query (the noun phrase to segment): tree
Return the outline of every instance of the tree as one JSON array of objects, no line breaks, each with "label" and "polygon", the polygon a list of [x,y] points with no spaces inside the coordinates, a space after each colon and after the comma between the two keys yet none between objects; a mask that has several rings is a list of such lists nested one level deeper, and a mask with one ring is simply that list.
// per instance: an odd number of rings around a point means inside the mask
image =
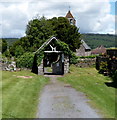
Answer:
[{"label": "tree", "polygon": [[79,28],[75,27],[77,26],[71,25],[70,24],[67,18],[63,17],[59,17],[57,18],[55,17],[49,20],[51,23],[52,23],[54,31],[55,31],[57,38],[64,42],[68,44],[71,50],[74,51],[78,48],[79,48],[80,44],[81,44],[80,41],[81,34],[77,31],[79,31]]},{"label": "tree", "polygon": [[17,67],[22,68],[22,67],[25,68],[32,68],[33,64],[34,54],[29,52],[27,52],[25,53],[19,57],[18,57],[16,61],[17,65]]},{"label": "tree", "polygon": [[31,48],[33,45],[33,49],[31,50],[35,50],[34,51],[40,47],[47,39],[50,39],[48,38],[56,33],[53,31],[53,27],[51,23],[47,20],[45,19],[47,18],[43,17],[39,19],[35,19],[30,21],[29,22],[26,29],[26,37],[28,38],[30,45]]},{"label": "tree", "polygon": [[2,53],[4,53],[7,49],[8,44],[7,43],[5,39],[2,39]]},{"label": "tree", "polygon": [[21,46],[17,46],[17,48],[15,50],[15,56],[17,57],[23,55],[24,51],[23,47],[20,45]]},{"label": "tree", "polygon": [[47,19],[44,17],[40,17],[42,18],[37,18],[30,21],[29,22],[26,29],[26,36],[25,36],[21,38],[13,44],[13,45],[10,49],[10,53],[15,56],[16,55],[15,51],[17,48],[17,46],[22,46],[22,47],[24,50],[24,52],[33,52],[37,50],[42,44],[52,36],[54,35],[55,36],[60,40],[64,42],[69,45],[70,49],[73,51],[75,51],[78,47],[79,49],[80,43],[80,33],[78,31],[79,29],[75,26],[70,24],[67,18],[63,17],[55,18],[57,17],[55,17],[51,19]]},{"label": "tree", "polygon": [[21,38],[13,44],[14,45],[10,48],[10,52],[14,57],[15,55],[15,51],[17,48],[17,46],[22,46],[22,47],[24,50],[24,52],[33,52],[37,50],[47,39],[49,39],[50,36],[54,35],[53,27],[51,23],[48,21],[47,21],[45,17],[42,17],[38,19],[37,18],[30,21],[29,22],[26,29],[26,36],[25,36]]}]

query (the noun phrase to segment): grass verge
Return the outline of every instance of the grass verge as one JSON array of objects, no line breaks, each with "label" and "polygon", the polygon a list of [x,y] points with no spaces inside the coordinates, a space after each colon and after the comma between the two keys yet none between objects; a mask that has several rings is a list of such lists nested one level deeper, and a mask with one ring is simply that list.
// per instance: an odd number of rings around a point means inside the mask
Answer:
[{"label": "grass verge", "polygon": [[[42,76],[39,76],[34,74],[29,71],[25,71],[13,72],[3,71],[2,74],[2,102],[2,118],[35,118],[36,116],[37,109],[39,100],[39,94],[43,86],[48,83],[49,79]],[[32,78],[22,78],[17,76],[32,76]]]},{"label": "grass verge", "polygon": [[93,107],[99,109],[100,113],[101,114],[102,114],[104,118],[115,118],[115,88],[110,87],[106,86],[105,82],[113,81],[111,79],[111,78],[102,75],[98,73],[98,71],[94,68],[80,68],[73,66],[71,66],[70,69],[70,73],[65,75],[63,76],[65,77],[58,78],[58,79],[67,83],[71,84],[71,86],[77,90],[78,90],[85,93],[86,96],[91,100],[90,103],[92,106]]}]

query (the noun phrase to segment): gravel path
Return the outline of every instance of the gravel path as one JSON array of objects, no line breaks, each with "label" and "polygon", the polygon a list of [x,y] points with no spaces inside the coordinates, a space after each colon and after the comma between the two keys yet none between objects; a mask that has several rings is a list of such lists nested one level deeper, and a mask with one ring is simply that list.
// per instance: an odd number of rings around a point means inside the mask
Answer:
[{"label": "gravel path", "polygon": [[[51,80],[50,84],[46,85],[41,94],[41,96],[39,102],[40,103],[38,107],[37,119],[38,118],[100,118],[100,115],[97,114],[96,110],[92,109],[88,103],[87,102],[89,101],[83,93],[77,91],[68,84],[64,84],[63,82],[57,81],[57,76],[49,75],[50,76],[46,76],[51,78]],[[61,77],[62,76],[58,76],[59,77]]]}]

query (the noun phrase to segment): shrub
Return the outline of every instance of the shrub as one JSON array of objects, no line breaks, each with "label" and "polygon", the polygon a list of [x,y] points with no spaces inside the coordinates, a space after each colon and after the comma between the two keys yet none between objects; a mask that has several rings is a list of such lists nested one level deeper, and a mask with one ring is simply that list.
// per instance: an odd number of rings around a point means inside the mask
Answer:
[{"label": "shrub", "polygon": [[19,57],[19,56],[23,55],[24,51],[23,47],[20,45],[16,47],[15,52],[15,57]]},{"label": "shrub", "polygon": [[103,73],[108,71],[108,65],[106,61],[104,63],[104,61],[100,63],[100,68],[99,73],[102,73],[103,75]]},{"label": "shrub", "polygon": [[70,57],[70,64],[76,64],[78,62],[78,58],[73,52]]},{"label": "shrub", "polygon": [[91,55],[89,56],[78,56],[78,58],[95,58],[99,55]]},{"label": "shrub", "polygon": [[13,57],[12,56],[9,51],[10,50],[6,50],[3,54],[5,57],[9,58]]},{"label": "shrub", "polygon": [[28,52],[26,53],[25,53],[19,57],[17,58],[16,63],[17,67],[22,68],[32,68],[33,65],[34,55],[33,53]]}]

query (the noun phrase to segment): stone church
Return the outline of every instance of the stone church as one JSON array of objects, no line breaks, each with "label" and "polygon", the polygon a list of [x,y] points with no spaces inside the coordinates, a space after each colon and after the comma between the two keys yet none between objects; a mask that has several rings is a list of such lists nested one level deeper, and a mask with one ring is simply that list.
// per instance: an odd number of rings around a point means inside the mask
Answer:
[{"label": "stone church", "polygon": [[[90,56],[91,54],[91,49],[82,38],[80,48],[76,50],[76,56]],[[71,25],[76,25],[76,21],[72,14],[70,10],[69,10],[65,17],[68,19]]]}]

